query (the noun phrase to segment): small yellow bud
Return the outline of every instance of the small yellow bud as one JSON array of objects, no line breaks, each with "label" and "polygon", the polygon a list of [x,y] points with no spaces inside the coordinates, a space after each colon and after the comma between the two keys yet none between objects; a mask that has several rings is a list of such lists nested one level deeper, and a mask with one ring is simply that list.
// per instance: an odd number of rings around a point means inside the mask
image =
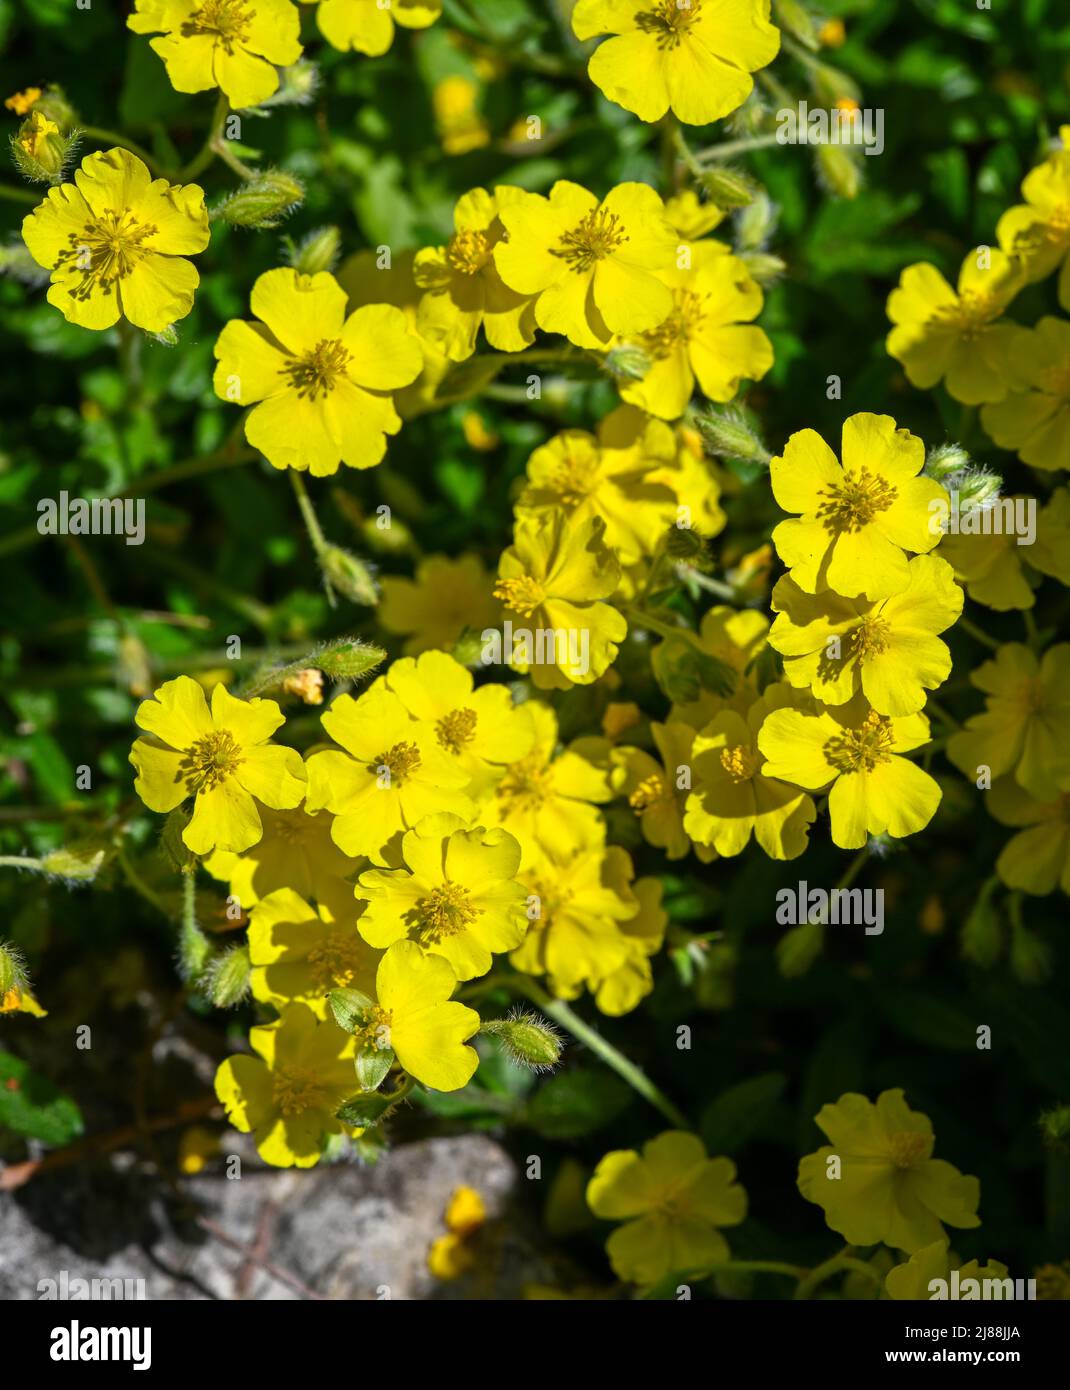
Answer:
[{"label": "small yellow bud", "polygon": [[36,87],[30,87],[14,94],[5,100],[4,106],[20,117],[26,114],[42,95],[41,89]]}]

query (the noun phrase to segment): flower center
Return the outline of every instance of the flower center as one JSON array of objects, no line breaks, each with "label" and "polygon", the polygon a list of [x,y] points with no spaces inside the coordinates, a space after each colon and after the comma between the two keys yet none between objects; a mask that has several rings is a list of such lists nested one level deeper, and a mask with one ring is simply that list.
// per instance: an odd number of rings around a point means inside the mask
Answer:
[{"label": "flower center", "polygon": [[744,745],[722,748],[720,755],[721,764],[733,782],[739,784],[751,780],[757,771],[759,762],[758,755],[753,749]]},{"label": "flower center", "polygon": [[420,751],[417,745],[411,742],[398,742],[376,758],[369,768],[373,775],[378,775],[380,769],[384,767],[388,771],[391,785],[400,785],[420,767],[421,763]]},{"label": "flower center", "polygon": [[672,802],[674,797],[661,775],[654,773],[641,780],[629,797],[629,804],[637,815],[654,806]]},{"label": "flower center", "polygon": [[241,748],[230,732],[224,730],[211,733],[198,740],[188,749],[179,765],[179,773],[185,780],[190,791],[194,793],[204,790],[212,790],[230,777],[244,760]]},{"label": "flower center", "polygon": [[249,28],[255,16],[255,10],[240,0],[204,0],[183,25],[181,32],[186,37],[208,34],[217,38],[229,55],[236,45],[246,42]]},{"label": "flower center", "polygon": [[492,249],[490,239],[485,231],[475,230],[464,230],[451,237],[446,250],[446,259],[451,268],[464,275],[475,275],[490,262]]},{"label": "flower center", "polygon": [[323,1108],[326,1097],[326,1089],[313,1073],[294,1067],[278,1067],[273,1076],[273,1097],[275,1104],[284,1116],[300,1115],[306,1110]]},{"label": "flower center", "polygon": [[478,719],[476,711],[469,708],[459,708],[450,712],[439,720],[435,726],[439,744],[452,754],[459,754],[475,736]]},{"label": "flower center", "polygon": [[350,985],[358,970],[362,953],[359,941],[351,935],[336,934],[328,937],[309,950],[307,961],[319,992],[326,993],[335,988],[343,988]]},{"label": "flower center", "polygon": [[599,456],[587,448],[574,453],[571,441],[566,441],[566,453],[554,471],[552,487],[563,506],[576,506],[583,502],[597,489],[600,463]]},{"label": "flower center", "polygon": [[689,291],[684,291],[678,295],[675,309],[661,325],[641,335],[644,346],[653,358],[662,359],[668,356],[677,344],[687,344],[706,316],[704,304],[708,296]]},{"label": "flower center", "polygon": [[159,231],[154,224],[140,222],[129,210],[116,213],[109,211],[86,223],[80,233],[70,233],[67,246],[60,254],[58,264],[71,265],[82,272],[82,283],[71,290],[72,298],[86,301],[97,287],[105,294],[112,293],[117,283],[131,274],[133,270],[152,250],[143,243]]},{"label": "flower center", "polygon": [[681,42],[701,10],[701,0],[658,0],[650,10],[639,12],[635,17],[636,26],[640,31],[655,35],[659,49],[675,49]]},{"label": "flower center", "polygon": [[890,1141],[892,1157],[896,1167],[900,1169],[908,1169],[914,1167],[927,1151],[928,1143],[925,1134],[915,1131],[902,1131],[892,1135]]},{"label": "flower center", "polygon": [[334,389],[339,378],[344,376],[352,356],[340,341],[324,339],[319,341],[314,350],[300,358],[291,359],[283,369],[290,378],[293,387],[299,396],[306,396],[313,401]]},{"label": "flower center", "polygon": [[376,1004],[363,1011],[363,1025],[355,1034],[358,1050],[369,1048],[379,1051],[385,1051],[391,1049],[392,1012]]},{"label": "flower center", "polygon": [[971,341],[981,336],[987,329],[991,322],[1001,314],[1002,306],[989,295],[966,289],[959,297],[957,303],[940,309],[936,315],[936,319],[953,328],[966,340]]},{"label": "flower center", "polygon": [[525,575],[512,578],[500,579],[494,588],[494,596],[502,601],[507,608],[528,619],[544,600],[544,591],[541,585],[530,576]]},{"label": "flower center", "polygon": [[1063,362],[1045,369],[1040,373],[1039,380],[1040,389],[1044,392],[1059,398],[1065,402],[1070,400],[1070,363]]},{"label": "flower center", "polygon": [[870,772],[879,764],[890,760],[893,735],[891,720],[871,710],[858,729],[846,729],[826,742],[823,750],[826,760],[842,773]]},{"label": "flower center", "polygon": [[511,765],[508,771],[496,788],[496,795],[502,806],[502,816],[508,816],[515,811],[539,809],[548,798],[547,769],[539,764],[536,758],[530,756]]},{"label": "flower center", "polygon": [[448,881],[433,888],[430,894],[417,902],[412,914],[418,935],[422,944],[431,944],[456,935],[466,930],[483,910],[472,905],[468,891],[458,883]]},{"label": "flower center", "polygon": [[861,662],[872,656],[878,655],[886,650],[890,642],[891,630],[887,621],[874,617],[867,617],[848,634],[848,644],[849,654]]},{"label": "flower center", "polygon": [[859,472],[845,474],[843,484],[826,487],[818,494],[824,499],[815,513],[831,534],[860,531],[872,522],[875,516],[891,507],[897,495],[897,490],[881,476],[864,467]]},{"label": "flower center", "polygon": [[1034,676],[1025,678],[1018,687],[1017,692],[1018,703],[1028,716],[1037,716],[1045,713],[1046,699],[1044,690],[1039,678]]},{"label": "flower center", "polygon": [[550,254],[565,260],[571,269],[579,273],[590,271],[598,261],[604,259],[629,239],[618,216],[600,206],[586,214],[577,226],[562,236],[558,247],[551,250]]},{"label": "flower center", "polygon": [[1059,204],[1045,214],[1044,219],[1018,231],[1015,235],[1011,249],[1012,254],[1022,257],[1033,255],[1049,246],[1054,246],[1070,241],[1070,202]]}]

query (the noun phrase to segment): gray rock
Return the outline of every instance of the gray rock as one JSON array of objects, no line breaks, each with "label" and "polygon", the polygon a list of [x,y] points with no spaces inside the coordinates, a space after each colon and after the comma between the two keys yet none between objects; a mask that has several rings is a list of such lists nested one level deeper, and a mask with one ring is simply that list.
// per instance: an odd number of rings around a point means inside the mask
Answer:
[{"label": "gray rock", "polygon": [[[242,1156],[242,1177],[230,1180],[211,1171],[184,1180],[177,1193],[148,1172],[120,1161],[44,1172],[13,1193],[0,1193],[0,1300],[39,1298],[39,1281],[67,1279],[144,1280],[144,1296],[151,1299],[289,1299],[316,1296],[334,1299],[512,1298],[520,1296],[526,1282],[557,1282],[550,1264],[513,1210],[504,1220],[518,1182],[517,1167],[504,1149],[488,1136],[470,1135],[401,1144],[371,1166],[343,1163],[303,1171],[263,1168],[248,1148],[232,1145]],[[472,1273],[447,1284],[433,1278],[427,1268],[427,1249],[445,1230],[443,1215],[453,1191],[463,1183],[481,1192],[489,1219],[475,1240],[476,1263]]]}]

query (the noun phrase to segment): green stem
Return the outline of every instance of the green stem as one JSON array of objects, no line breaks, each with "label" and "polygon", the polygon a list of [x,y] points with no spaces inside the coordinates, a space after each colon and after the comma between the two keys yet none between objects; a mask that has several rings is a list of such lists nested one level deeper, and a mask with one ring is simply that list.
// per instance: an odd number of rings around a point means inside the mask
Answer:
[{"label": "green stem", "polygon": [[798,1281],[802,1280],[807,1274],[806,1268],[773,1261],[728,1261],[708,1267],[708,1275],[747,1273],[769,1273],[780,1274]]},{"label": "green stem", "polygon": [[183,977],[189,980],[198,979],[211,953],[211,945],[196,920],[196,877],[195,868],[182,873],[183,898],[179,944],[180,967]]},{"label": "green stem", "polygon": [[123,316],[118,320],[119,352],[119,366],[126,385],[127,408],[135,408],[140,400],[142,388],[141,355],[141,332]]},{"label": "green stem", "polygon": [[799,1284],[794,1295],[795,1299],[808,1299],[820,1285],[839,1272],[849,1270],[866,1275],[878,1289],[882,1281],[880,1273],[871,1266],[849,1254],[850,1246],[845,1251],[831,1258],[813,1269]]},{"label": "green stem", "polygon": [[652,615],[644,609],[634,604],[628,604],[626,608],[626,615],[638,625],[667,638],[675,638],[687,635],[690,630],[684,627],[671,625]]},{"label": "green stem", "polygon": [[977,641],[992,650],[1000,650],[1001,643],[991,637],[971,621],[961,616],[956,623],[960,627]]},{"label": "green stem", "polygon": [[147,150],[124,135],[108,129],[91,126],[78,126],[79,131],[84,136],[97,144],[117,146],[124,148],[138,157],[158,176],[164,173],[160,164]]},{"label": "green stem", "polygon": [[32,190],[5,184],[0,184],[0,199],[2,199],[35,205],[41,201],[44,194],[36,194]]},{"label": "green stem", "polygon": [[549,995],[532,978],[520,976],[506,981],[511,989],[527,998],[548,1016],[585,1044],[674,1126],[686,1131],[692,1128],[687,1118],[636,1064],[632,1062],[575,1013],[568,1004]]},{"label": "green stem", "polygon": [[219,152],[216,146],[217,138],[222,131],[229,109],[227,98],[221,93],[217,101],[207,137],[201,148],[191,161],[176,173],[175,180],[179,183],[187,183],[196,177],[208,167]]},{"label": "green stem", "polygon": [[0,857],[0,867],[5,867],[27,869],[34,871],[43,871],[43,861],[35,858],[5,855]]},{"label": "green stem", "polygon": [[1034,615],[1031,609],[1022,609],[1022,616],[1026,632],[1027,644],[1035,651],[1039,650],[1040,644],[1040,635]]},{"label": "green stem", "polygon": [[314,552],[323,572],[323,578],[330,607],[335,607],[337,603],[336,596],[327,576],[324,562],[328,545],[317,518],[303,478],[296,470],[289,470],[292,485]]},{"label": "green stem", "polygon": [[172,911],[163,900],[144,880],[135,868],[124,850],[120,850],[117,857],[117,862],[130,887],[165,916],[171,919]]},{"label": "green stem", "polygon": [[940,720],[952,729],[959,729],[961,726],[958,720],[947,711],[935,700],[930,696],[927,701],[926,708],[932,710]]},{"label": "green stem", "polygon": [[698,162],[715,162],[733,158],[752,151],[771,147],[781,143],[776,132],[762,135],[748,137],[714,146],[698,152],[695,157]]}]

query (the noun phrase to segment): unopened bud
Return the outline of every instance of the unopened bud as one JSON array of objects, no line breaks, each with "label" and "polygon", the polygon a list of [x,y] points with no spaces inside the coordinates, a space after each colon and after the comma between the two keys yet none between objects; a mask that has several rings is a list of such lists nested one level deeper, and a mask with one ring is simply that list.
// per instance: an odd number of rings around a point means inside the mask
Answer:
[{"label": "unopened bud", "polygon": [[815,165],[820,185],[832,196],[849,200],[853,199],[858,195],[863,183],[862,167],[859,158],[849,148],[842,145],[822,144],[816,150]]},{"label": "unopened bud", "polygon": [[270,97],[259,103],[260,108],[284,105],[308,105],[314,97],[319,85],[318,72],[314,64],[305,59],[299,59],[296,63],[280,70],[279,88]]},{"label": "unopened bud", "polygon": [[626,343],[612,348],[607,354],[604,361],[605,370],[617,380],[641,380],[650,369],[651,362],[648,354],[640,348]]},{"label": "unopened bud", "polygon": [[332,271],[338,259],[341,242],[341,234],[338,227],[333,225],[316,229],[304,237],[298,244],[290,246],[289,263],[300,273],[309,275]]},{"label": "unopened bud", "polygon": [[154,690],[150,655],[144,643],[134,633],[127,633],[120,638],[117,648],[116,663],[116,678],[119,685],[136,697],[144,698]]},{"label": "unopened bud", "polygon": [[323,573],[332,588],[354,603],[366,606],[374,606],[378,601],[378,591],[370,568],[361,560],[341,547],[329,544],[320,555],[320,562]]},{"label": "unopened bud", "polygon": [[315,664],[329,680],[355,679],[365,675],[386,659],[386,652],[378,646],[355,639],[341,639],[328,644],[315,654]]},{"label": "unopened bud", "polygon": [[35,108],[10,141],[13,159],[20,173],[30,181],[56,184],[62,181],[64,171],[77,143],[77,135],[64,135],[57,124],[42,112],[39,107]]},{"label": "unopened bud", "polygon": [[686,564],[699,569],[705,569],[709,563],[709,557],[706,540],[699,532],[689,527],[671,526],[666,534],[665,545],[665,553],[672,562]]},{"label": "unopened bud", "polygon": [[230,225],[260,229],[276,227],[286,215],[303,202],[305,195],[304,185],[292,175],[280,170],[271,170],[254,177],[236,190],[215,209],[213,215],[221,218]]},{"label": "unopened bud", "polygon": [[774,8],[777,23],[781,29],[786,31],[805,47],[815,52],[821,44],[811,15],[798,0],[774,0]]},{"label": "unopened bud", "polygon": [[108,850],[98,842],[88,841],[80,844],[76,843],[51,851],[42,857],[41,866],[44,873],[71,883],[90,882],[95,878],[104,862]]},{"label": "unopened bud", "polygon": [[466,626],[462,631],[454,644],[450,654],[460,664],[467,667],[472,667],[481,663],[484,647],[482,636],[478,630]]},{"label": "unopened bud", "polygon": [[857,83],[846,72],[827,64],[818,64],[812,69],[815,97],[818,105],[834,109],[838,103],[850,103],[856,108],[860,106],[862,93]]},{"label": "unopened bud", "polygon": [[758,192],[749,206],[739,210],[735,218],[737,253],[759,251],[763,249],[775,229],[778,217],[778,207],[763,189]]},{"label": "unopened bud", "polygon": [[39,111],[58,126],[62,132],[68,132],[77,122],[77,112],[67,98],[62,88],[56,85],[49,85],[33,105],[33,109]]},{"label": "unopened bud", "polygon": [[221,953],[209,961],[202,984],[203,991],[216,1008],[231,1008],[242,1002],[249,994],[251,969],[248,947],[241,945]]},{"label": "unopened bud", "polygon": [[779,256],[765,252],[745,251],[740,253],[740,259],[753,279],[764,288],[774,284],[785,272],[787,268],[785,261]]},{"label": "unopened bud", "polygon": [[558,1064],[564,1045],[560,1034],[554,1027],[539,1015],[529,1012],[515,1011],[506,1018],[484,1022],[479,1032],[497,1038],[507,1055],[515,1064],[540,1072],[551,1069]]},{"label": "unopened bud", "polygon": [[771,456],[742,409],[736,405],[719,411],[709,409],[697,415],[695,421],[708,450],[719,456],[768,464]]},{"label": "unopened bud", "polygon": [[949,443],[933,448],[928,452],[924,467],[924,475],[949,487],[953,485],[956,476],[961,476],[971,465],[971,458],[967,451],[956,443]]},{"label": "unopened bud", "polygon": [[716,166],[704,170],[699,180],[709,200],[721,208],[730,209],[746,207],[752,202],[760,189],[760,185],[749,176],[737,170]]},{"label": "unopened bud", "polygon": [[12,991],[21,992],[28,988],[29,982],[21,952],[10,942],[0,942],[0,1002]]}]

